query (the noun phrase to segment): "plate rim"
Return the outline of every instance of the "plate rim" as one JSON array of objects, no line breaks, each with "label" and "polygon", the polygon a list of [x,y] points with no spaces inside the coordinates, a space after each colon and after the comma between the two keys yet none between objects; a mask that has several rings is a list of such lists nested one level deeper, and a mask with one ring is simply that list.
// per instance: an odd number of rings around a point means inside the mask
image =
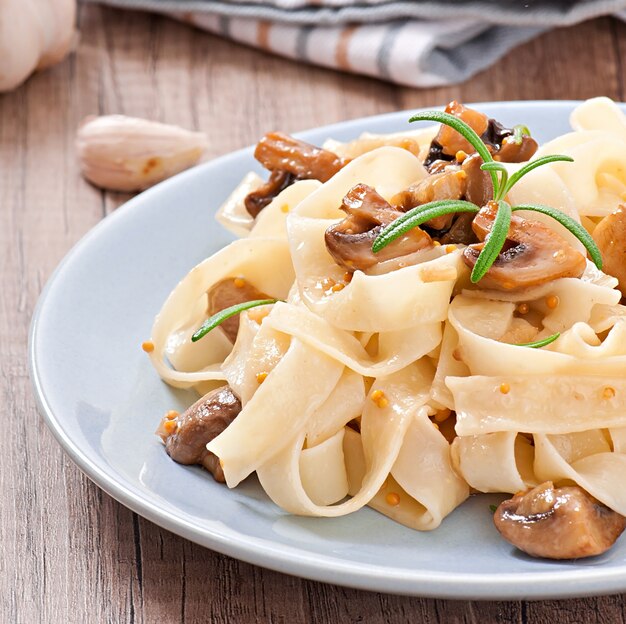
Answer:
[{"label": "plate rim", "polygon": [[[507,576],[496,573],[457,573],[382,567],[378,565],[350,562],[282,544],[277,549],[273,541],[238,533],[231,535],[199,525],[173,513],[153,502],[127,483],[101,469],[63,427],[47,400],[37,361],[39,322],[45,312],[48,299],[64,271],[94,238],[152,195],[160,192],[164,185],[184,183],[185,178],[201,174],[199,170],[251,155],[254,146],[249,146],[212,159],[164,181],[130,199],[87,231],[67,252],[48,278],[34,309],[28,335],[28,369],[39,413],[63,450],[87,477],[116,500],[136,513],[163,528],[212,550],[255,565],[307,579],[365,590],[422,597],[476,600],[508,600],[568,598],[618,593],[626,590],[626,563],[620,568],[585,567],[566,571],[517,572]],[[307,134],[348,130],[372,120],[393,119],[406,120],[410,114],[420,110],[433,110],[441,106],[389,112],[311,128],[293,134],[306,138]],[[521,100],[469,103],[476,106],[551,108],[571,107],[583,102],[579,100]]]}]

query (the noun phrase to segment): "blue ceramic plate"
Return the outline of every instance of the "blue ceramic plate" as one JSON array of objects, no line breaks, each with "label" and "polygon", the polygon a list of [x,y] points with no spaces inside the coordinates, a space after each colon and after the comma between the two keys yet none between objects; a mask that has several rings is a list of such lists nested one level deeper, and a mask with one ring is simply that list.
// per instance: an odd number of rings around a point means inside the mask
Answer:
[{"label": "blue ceramic plate", "polygon": [[[168,409],[183,410],[194,399],[190,393],[174,390],[161,382],[139,346],[149,335],[153,319],[171,289],[193,265],[232,240],[214,221],[214,212],[248,170],[258,168],[248,148],[185,172],[132,199],[92,230],[74,247],[49,280],[33,318],[30,345],[31,376],[42,414],[54,435],[76,464],[98,485],[123,504],[161,526],[209,548],[255,564],[307,578],[378,591],[447,598],[513,599],[579,596],[626,591],[626,542],[624,538],[605,556],[576,562],[550,562],[526,557],[500,538],[492,523],[489,507],[498,497],[474,496],[446,519],[438,530],[426,533],[412,531],[367,508],[347,517],[328,519],[293,517],[281,511],[269,500],[253,478],[233,491],[214,482],[211,476],[199,468],[180,466],[169,459],[154,432],[161,415]],[[568,117],[575,102],[513,102],[481,104],[480,109],[508,125],[525,123],[539,140],[544,141],[569,130]],[[301,137],[319,145],[326,137],[351,140],[363,132],[393,132],[409,128],[407,111],[348,122],[304,132]]]}]

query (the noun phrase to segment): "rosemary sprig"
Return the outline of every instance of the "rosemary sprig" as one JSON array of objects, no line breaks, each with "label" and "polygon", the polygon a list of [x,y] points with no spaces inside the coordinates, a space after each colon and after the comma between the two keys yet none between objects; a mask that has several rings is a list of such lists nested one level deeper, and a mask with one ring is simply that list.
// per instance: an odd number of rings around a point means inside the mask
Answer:
[{"label": "rosemary sprig", "polygon": [[538,212],[549,216],[558,222],[566,228],[583,244],[597,268],[601,270],[603,266],[603,262],[600,250],[589,233],[585,230],[583,226],[561,211],[548,206],[536,204],[518,205],[513,208],[513,211],[526,210]]},{"label": "rosemary sprig", "polygon": [[[553,155],[542,157],[527,163],[510,176],[505,165],[494,160],[487,146],[473,129],[458,117],[441,111],[428,111],[415,114],[409,121],[434,121],[447,125],[460,134],[471,144],[484,161],[481,166],[491,177],[493,189],[493,201],[498,202],[498,210],[492,227],[471,274],[471,281],[476,283],[487,273],[499,255],[506,240],[511,220],[511,212],[519,210],[533,210],[547,215],[559,222],[581,241],[598,268],[602,269],[601,253],[591,237],[581,225],[560,211],[546,206],[530,205],[511,207],[504,199],[516,183],[525,175],[536,168],[552,162],[574,162],[571,157],[563,155]],[[433,218],[456,212],[478,212],[481,208],[469,202],[458,200],[442,200],[415,207],[382,230],[373,243],[372,249],[375,254],[411,229],[424,223]],[[527,127],[519,125],[514,127],[513,137],[520,144],[524,135],[531,136]]]},{"label": "rosemary sprig", "polygon": [[543,339],[533,342],[516,344],[516,346],[532,348],[540,348],[548,345],[556,341],[560,337],[560,333],[558,332]]},{"label": "rosemary sprig", "polygon": [[512,208],[505,200],[500,200],[492,228],[486,238],[482,249],[473,268],[470,279],[474,283],[478,282],[486,274],[497,258],[506,240],[511,222]]},{"label": "rosemary sprig", "polygon": [[379,251],[395,240],[403,235],[408,231],[434,218],[448,214],[454,213],[469,212],[477,213],[479,210],[477,206],[470,202],[459,200],[439,200],[421,205],[408,211],[385,228],[375,240],[372,247],[374,253]]},{"label": "rosemary sprig", "polygon": [[241,303],[231,306],[220,311],[208,318],[202,325],[192,336],[191,341],[195,342],[199,340],[226,320],[241,313],[242,312],[255,307],[276,303],[279,299],[265,299],[263,300],[254,300]]}]

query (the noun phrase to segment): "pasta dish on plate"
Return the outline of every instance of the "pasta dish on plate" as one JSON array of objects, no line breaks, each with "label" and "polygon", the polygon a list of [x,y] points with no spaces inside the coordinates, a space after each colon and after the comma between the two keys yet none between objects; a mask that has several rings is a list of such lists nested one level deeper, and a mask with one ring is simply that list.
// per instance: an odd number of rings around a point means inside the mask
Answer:
[{"label": "pasta dish on plate", "polygon": [[231,489],[255,472],[264,491],[282,510],[303,516],[338,517],[367,506],[414,530],[433,530],[474,492],[510,493],[494,512],[494,524],[505,539],[534,557],[573,558],[595,555],[609,549],[625,528],[626,501],[626,259],[626,118],[614,102],[600,97],[581,104],[570,117],[573,131],[540,146],[525,125],[507,126],[455,101],[444,110],[415,114],[415,130],[387,135],[367,134],[345,144],[330,139],[320,148],[278,132],[264,136],[254,155],[269,172],[266,180],[250,172],[218,212],[217,220],[239,238],[194,267],[173,290],[155,319],[150,340],[143,345],[160,377],[171,386],[196,389],[202,397],[182,414],[167,412],[157,429],[171,458],[182,464],[200,464]]}]

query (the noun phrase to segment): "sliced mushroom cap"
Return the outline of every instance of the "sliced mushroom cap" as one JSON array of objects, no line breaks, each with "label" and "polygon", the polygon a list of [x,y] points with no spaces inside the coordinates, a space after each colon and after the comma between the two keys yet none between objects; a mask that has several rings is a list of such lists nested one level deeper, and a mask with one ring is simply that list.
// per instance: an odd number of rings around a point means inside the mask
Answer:
[{"label": "sliced mushroom cap", "polygon": [[267,133],[257,145],[254,154],[255,158],[266,168],[271,171],[286,171],[300,179],[314,179],[324,182],[328,180],[348,162],[329,151],[312,145],[280,132]]},{"label": "sliced mushroom cap", "polygon": [[619,280],[619,288],[625,298],[626,296],[626,207],[621,206],[618,210],[602,219],[593,232],[593,237],[601,252],[603,260],[603,271],[615,277]]},{"label": "sliced mushroom cap", "polygon": [[532,556],[554,559],[573,559],[598,555],[609,549],[626,527],[626,518],[598,502],[578,486],[555,488],[552,482],[546,482],[526,492],[517,494],[512,498],[501,503],[494,514],[495,526],[504,538],[516,547]]},{"label": "sliced mushroom cap", "polygon": [[225,482],[224,474],[217,457],[206,449],[207,444],[225,430],[240,412],[242,408],[241,402],[228,385],[210,392],[195,403],[182,414],[172,418],[164,417],[156,433],[161,437],[164,442],[167,453],[176,462],[186,465],[202,465],[213,475],[216,481]]},{"label": "sliced mushroom cap", "polygon": [[384,227],[403,214],[392,206],[372,188],[364,184],[358,184],[350,190],[342,200],[341,209],[348,214],[346,218],[326,230],[325,240],[328,251],[338,264],[350,271],[365,270],[381,262],[407,255],[432,246],[432,241],[429,235],[419,228],[414,228],[376,254],[372,250],[373,243]]},{"label": "sliced mushroom cap", "polygon": [[[528,220],[513,214],[507,239],[502,251],[480,282],[481,287],[505,291],[523,289],[549,282],[562,277],[580,277],[585,270],[586,261],[583,255],[569,245],[567,241],[547,226],[537,221]],[[472,227],[479,239],[483,241],[491,230],[497,213],[497,204],[490,202],[475,216]],[[473,268],[484,245],[482,242],[467,247],[463,254],[466,265]]]},{"label": "sliced mushroom cap", "polygon": [[[213,285],[207,292],[208,305],[207,310],[208,316],[212,316],[218,312],[232,306],[249,301],[269,299],[270,296],[260,291],[254,286],[244,279],[240,277],[233,278],[231,277],[222,280]],[[239,314],[222,322],[219,327],[225,334],[230,341],[234,343],[236,339],[239,327]]]}]

